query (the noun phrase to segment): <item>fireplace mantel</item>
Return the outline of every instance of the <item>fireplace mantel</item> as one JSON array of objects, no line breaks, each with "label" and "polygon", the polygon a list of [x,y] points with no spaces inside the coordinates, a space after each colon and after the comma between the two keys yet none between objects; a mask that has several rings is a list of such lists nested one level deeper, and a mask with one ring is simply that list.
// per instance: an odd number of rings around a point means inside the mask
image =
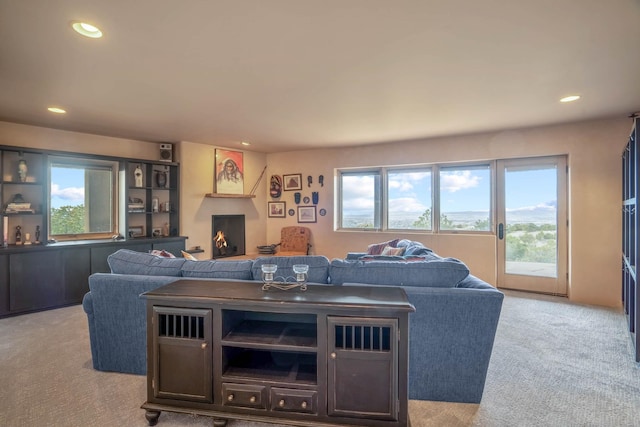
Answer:
[{"label": "fireplace mantel", "polygon": [[204,197],[211,198],[254,198],[257,197],[253,194],[235,194],[213,193],[207,193]]}]

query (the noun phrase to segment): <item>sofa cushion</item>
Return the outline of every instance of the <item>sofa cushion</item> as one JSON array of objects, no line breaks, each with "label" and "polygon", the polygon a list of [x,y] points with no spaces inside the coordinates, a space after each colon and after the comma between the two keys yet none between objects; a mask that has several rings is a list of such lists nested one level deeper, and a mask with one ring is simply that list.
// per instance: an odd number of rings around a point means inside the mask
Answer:
[{"label": "sofa cushion", "polygon": [[222,261],[210,260],[194,261],[192,260],[185,260],[181,270],[183,277],[200,278],[234,279],[243,280],[251,280],[252,276],[252,270],[253,261],[249,260]]},{"label": "sofa cushion", "polygon": [[304,264],[309,265],[307,282],[328,284],[329,272],[329,259],[323,256],[317,255],[309,255],[307,256],[294,256],[282,257],[278,256],[266,257],[259,257],[253,263],[252,272],[253,280],[262,280],[262,273],[261,266],[264,264],[276,264],[278,268],[275,275],[277,277],[282,277],[286,278],[295,276],[292,267],[297,264]]},{"label": "sofa cushion", "polygon": [[182,258],[167,258],[158,256],[148,253],[134,251],[127,249],[120,249],[107,257],[107,261],[112,273],[117,274],[147,275],[152,276],[175,276],[177,277],[181,275],[181,268],[185,260]]},{"label": "sofa cushion", "polygon": [[332,259],[330,267],[331,284],[340,285],[347,282],[389,285],[435,287],[455,287],[458,283],[469,275],[469,271],[466,265],[457,259],[433,256],[422,261],[381,261],[377,260],[367,261],[349,261],[341,259]]}]

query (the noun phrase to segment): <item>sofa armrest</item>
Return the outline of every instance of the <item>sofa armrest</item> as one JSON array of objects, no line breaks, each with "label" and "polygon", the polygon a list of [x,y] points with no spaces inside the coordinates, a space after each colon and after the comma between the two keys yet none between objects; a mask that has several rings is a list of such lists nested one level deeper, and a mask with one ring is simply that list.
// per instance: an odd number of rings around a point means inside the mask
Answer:
[{"label": "sofa armrest", "polygon": [[146,299],[140,298],[141,294],[182,278],[167,276],[152,276],[103,273],[95,273],[89,277],[89,284],[90,292],[83,298],[83,307],[88,316],[90,337],[94,369],[139,374],[146,374]]},{"label": "sofa armrest", "polygon": [[409,300],[415,307],[417,312],[410,314],[410,356],[409,395],[410,399],[474,403],[480,403],[483,391],[504,295],[499,291],[487,284],[487,288],[434,288],[404,287]]}]

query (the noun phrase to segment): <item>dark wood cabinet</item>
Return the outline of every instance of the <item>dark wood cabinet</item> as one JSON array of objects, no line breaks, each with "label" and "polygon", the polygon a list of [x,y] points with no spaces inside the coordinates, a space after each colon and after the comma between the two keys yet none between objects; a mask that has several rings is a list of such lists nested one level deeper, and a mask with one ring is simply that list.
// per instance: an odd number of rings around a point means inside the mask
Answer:
[{"label": "dark wood cabinet", "polygon": [[180,251],[184,250],[186,237],[171,237],[159,239],[150,238],[115,241],[72,242],[47,245],[33,245],[0,250],[0,317],[25,313],[81,303],[84,296],[88,290],[88,279],[91,274],[99,272],[109,273],[110,269],[106,257],[122,248],[143,252],[148,252],[153,249],[163,249],[181,257]]},{"label": "dark wood cabinet", "polygon": [[8,255],[4,255],[0,254],[0,316],[6,315],[9,311],[9,270],[8,263],[9,259]]},{"label": "dark wood cabinet", "polygon": [[[179,163],[159,162],[26,148],[0,145],[0,317],[80,303],[88,288],[88,278],[90,274],[110,271],[107,262],[108,255],[121,248],[144,252],[155,249],[168,251],[178,257],[185,248],[186,237],[179,236]],[[76,157],[95,160],[107,160],[113,165],[117,164],[119,208],[117,215],[117,230],[125,239],[110,240],[112,231],[107,232],[109,238],[101,240],[74,240],[49,244],[49,210],[48,193],[51,182],[49,165],[56,158]],[[139,165],[142,172],[142,181],[138,187],[133,172]],[[21,244],[17,244],[17,226],[21,232]],[[142,205],[129,203],[133,198],[142,200]],[[102,205],[96,204],[94,211],[103,212]],[[133,229],[136,235],[129,239],[129,232]]]},{"label": "dark wood cabinet", "polygon": [[39,253],[38,259],[29,253],[14,254],[10,256],[9,268],[10,284],[10,311],[15,312],[28,311],[53,307],[61,305],[64,298],[64,288],[60,252]]},{"label": "dark wood cabinet", "polygon": [[64,297],[62,304],[66,305],[81,302],[88,289],[88,278],[91,273],[91,249],[71,247],[60,251],[62,258],[62,269],[64,276]]},{"label": "dark wood cabinet", "polygon": [[635,352],[635,361],[640,363],[640,335],[637,331],[640,327],[640,295],[638,291],[637,269],[638,261],[638,234],[639,230],[638,195],[638,175],[640,171],[640,163],[638,141],[639,132],[638,125],[638,118],[635,117],[628,142],[622,156],[622,169],[623,173],[622,180],[622,268],[622,302]]},{"label": "dark wood cabinet", "polygon": [[[398,319],[374,318],[328,317],[329,329],[328,388],[334,392],[328,395],[328,414],[335,415],[396,420],[398,411],[398,385],[397,381],[398,351]],[[378,391],[373,394],[371,390]]]},{"label": "dark wood cabinet", "polygon": [[211,373],[212,337],[212,311],[208,309],[180,309],[168,307],[153,307],[152,319],[154,358],[153,369],[150,374],[153,384],[154,397],[162,399],[174,399],[198,402],[212,402],[212,377]]},{"label": "dark wood cabinet", "polygon": [[308,426],[320,424],[378,427],[408,426],[408,314],[414,310],[402,288],[354,286],[309,286],[307,291],[263,291],[261,283],[181,280],[143,294],[147,298],[148,400],[143,405],[150,425],[155,425],[162,410],[213,416],[215,425],[225,425],[227,419],[245,419]]}]

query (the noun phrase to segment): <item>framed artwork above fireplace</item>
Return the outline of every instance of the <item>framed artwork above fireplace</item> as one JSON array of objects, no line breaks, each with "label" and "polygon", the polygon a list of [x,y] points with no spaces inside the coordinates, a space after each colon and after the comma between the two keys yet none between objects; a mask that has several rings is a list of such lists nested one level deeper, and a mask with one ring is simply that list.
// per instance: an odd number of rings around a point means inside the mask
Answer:
[{"label": "framed artwork above fireplace", "polygon": [[235,151],[220,149],[215,149],[215,192],[221,194],[244,194],[244,178],[243,153]]}]

